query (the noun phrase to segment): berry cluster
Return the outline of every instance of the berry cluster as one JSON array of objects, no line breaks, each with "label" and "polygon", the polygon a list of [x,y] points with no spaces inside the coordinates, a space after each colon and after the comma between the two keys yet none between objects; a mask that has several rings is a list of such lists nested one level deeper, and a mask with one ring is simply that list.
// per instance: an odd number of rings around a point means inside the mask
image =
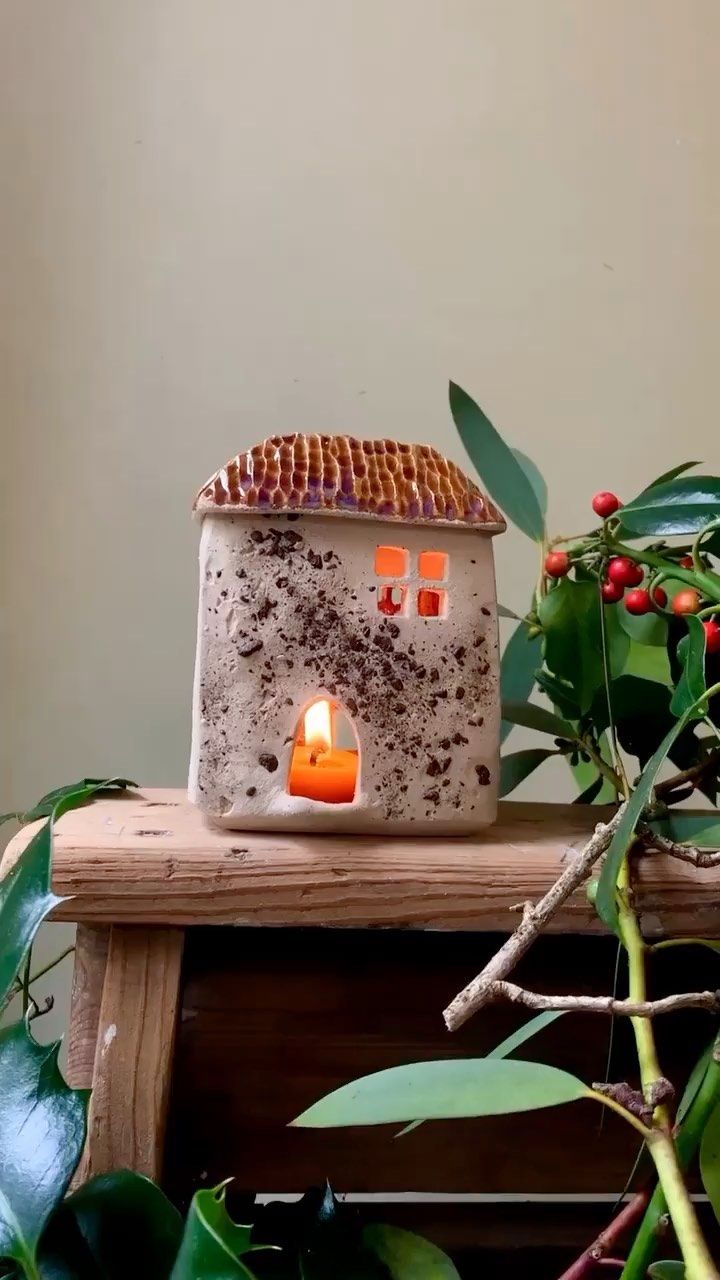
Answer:
[{"label": "berry cluster", "polygon": [[[665,610],[668,603],[667,593],[661,585],[647,587],[643,585],[645,575],[643,567],[626,555],[612,556],[607,563],[605,580],[601,584],[602,599],[608,606],[622,601],[627,612],[635,616],[641,616],[651,612]],[[700,594],[693,588],[687,587],[674,594],[671,603],[672,612],[679,617],[700,612],[702,603]],[[569,553],[554,549],[547,554],[544,565],[547,576],[558,579],[567,575],[573,565]],[[606,521],[622,507],[618,496],[608,491],[600,491],[592,498],[592,508],[596,515]],[[711,654],[720,653],[720,623],[714,616],[703,621],[706,638],[706,651]],[[685,556],[677,562],[680,567],[691,570],[695,567],[692,556]]]}]

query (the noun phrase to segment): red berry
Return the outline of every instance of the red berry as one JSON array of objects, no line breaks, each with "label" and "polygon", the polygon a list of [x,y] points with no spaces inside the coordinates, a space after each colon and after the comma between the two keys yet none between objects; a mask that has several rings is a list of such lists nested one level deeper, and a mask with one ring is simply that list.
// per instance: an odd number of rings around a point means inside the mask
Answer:
[{"label": "red berry", "polygon": [[660,608],[664,608],[667,604],[667,594],[663,587],[659,586],[653,590],[653,598],[656,605]]},{"label": "red berry", "polygon": [[623,598],[624,590],[620,584],[610,581],[602,583],[601,592],[603,600],[607,604],[613,604],[618,602]]},{"label": "red berry", "polygon": [[697,613],[700,607],[700,598],[698,592],[693,589],[686,589],[679,592],[673,597],[672,604],[672,608],[674,613],[679,616]]},{"label": "red berry", "polygon": [[643,615],[652,610],[652,601],[649,592],[643,588],[630,590],[625,597],[625,606],[628,612],[634,615]]},{"label": "red berry", "polygon": [[592,503],[592,507],[596,515],[604,519],[612,515],[620,508],[621,504],[618,498],[614,493],[607,491],[600,491],[593,496]]},{"label": "red berry", "polygon": [[709,654],[715,654],[720,653],[720,626],[714,617],[703,622],[706,640],[706,652]]},{"label": "red berry", "polygon": [[643,580],[643,570],[628,557],[621,556],[612,558],[608,563],[607,576],[610,581],[624,588],[638,586]]},{"label": "red berry", "polygon": [[570,566],[570,559],[567,553],[563,551],[549,552],[545,560],[545,570],[548,575],[554,578],[560,578],[564,576],[568,573]]},{"label": "red berry", "polygon": [[681,558],[678,563],[680,567],[693,570],[694,564],[693,559],[691,555],[686,555]]}]

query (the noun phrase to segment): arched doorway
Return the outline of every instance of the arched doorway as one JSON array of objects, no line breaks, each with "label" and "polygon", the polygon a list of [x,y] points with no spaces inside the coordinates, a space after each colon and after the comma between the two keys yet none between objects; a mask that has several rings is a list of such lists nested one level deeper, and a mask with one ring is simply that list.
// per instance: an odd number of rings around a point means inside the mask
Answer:
[{"label": "arched doorway", "polygon": [[356,794],[359,769],[359,752],[356,732],[351,720],[338,704],[324,697],[318,697],[308,703],[299,719],[292,753],[287,785],[288,794],[309,798],[324,803],[352,803]]}]

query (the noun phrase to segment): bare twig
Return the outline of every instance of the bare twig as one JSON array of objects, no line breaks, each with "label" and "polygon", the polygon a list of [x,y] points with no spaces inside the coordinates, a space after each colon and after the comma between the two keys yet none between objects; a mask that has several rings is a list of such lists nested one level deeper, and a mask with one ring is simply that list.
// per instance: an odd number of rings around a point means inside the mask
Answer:
[{"label": "bare twig", "polygon": [[720,766],[720,749],[716,748],[708,754],[706,758],[694,765],[679,772],[667,779],[658,782],[655,786],[655,796],[666,799],[679,788],[687,784],[694,786],[703,780],[705,776],[717,770]]},{"label": "bare twig", "polygon": [[641,1191],[632,1197],[607,1227],[600,1233],[596,1239],[575,1261],[562,1275],[558,1280],[584,1280],[591,1275],[595,1267],[606,1259],[609,1253],[640,1220],[647,1206],[649,1195],[647,1191]]},{"label": "bare twig", "polygon": [[444,1012],[444,1020],[450,1032],[456,1030],[487,1002],[493,985],[507,976],[567,899],[585,879],[594,865],[608,848],[626,806],[622,805],[607,824],[598,824],[593,835],[584,848],[568,865],[545,896],[531,910],[525,904],[521,923],[485,967],[454,999]]},{"label": "bare twig", "polygon": [[636,1001],[628,999],[617,999],[610,996],[546,995],[530,991],[508,981],[494,981],[485,991],[484,1002],[506,1000],[537,1011],[551,1010],[648,1018],[652,1018],[685,1009],[695,1008],[715,1012],[720,1011],[720,991],[707,991],[672,995],[653,1001]]},{"label": "bare twig", "polygon": [[685,845],[658,834],[648,828],[643,830],[642,844],[645,848],[661,852],[671,857],[688,863],[697,868],[710,868],[720,866],[720,851],[703,851],[691,846]]}]

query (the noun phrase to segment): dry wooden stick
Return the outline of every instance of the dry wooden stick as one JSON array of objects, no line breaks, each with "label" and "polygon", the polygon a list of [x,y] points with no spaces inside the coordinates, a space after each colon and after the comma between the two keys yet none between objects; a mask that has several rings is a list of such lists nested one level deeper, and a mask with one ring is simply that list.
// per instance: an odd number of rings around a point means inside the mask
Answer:
[{"label": "dry wooden stick", "polygon": [[697,868],[710,868],[720,866],[720,851],[713,852],[700,850],[694,847],[678,843],[649,829],[643,829],[643,846],[647,849],[652,849],[666,854],[671,857],[688,863]]},{"label": "dry wooden stick", "polygon": [[547,893],[534,907],[524,904],[522,921],[482,971],[455,997],[443,1014],[448,1030],[453,1031],[461,1026],[488,1001],[490,990],[494,984],[505,978],[532,945],[560,907],[585,879],[596,862],[606,852],[625,809],[623,804],[607,824],[598,824],[593,835],[584,848],[569,864]]},{"label": "dry wooden stick", "polygon": [[709,991],[676,994],[653,1001],[635,1001],[604,996],[546,995],[530,991],[508,981],[494,981],[488,988],[485,997],[486,1002],[507,1000],[536,1011],[552,1010],[651,1018],[685,1009],[693,1008],[716,1012],[720,1011],[720,991]]}]

